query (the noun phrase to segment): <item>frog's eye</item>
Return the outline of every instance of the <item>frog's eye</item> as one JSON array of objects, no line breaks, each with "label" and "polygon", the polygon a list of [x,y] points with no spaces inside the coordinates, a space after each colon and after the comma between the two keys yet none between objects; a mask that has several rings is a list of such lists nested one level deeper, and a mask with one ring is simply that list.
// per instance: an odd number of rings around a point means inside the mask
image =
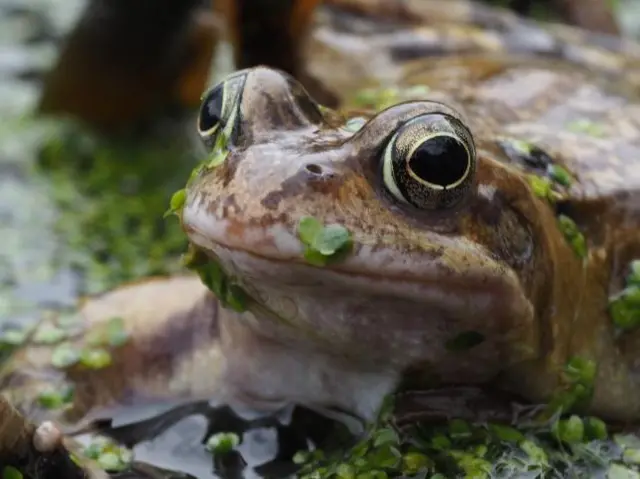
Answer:
[{"label": "frog's eye", "polygon": [[206,92],[203,96],[198,118],[198,133],[207,146],[212,147],[215,143],[218,136],[223,133],[230,139],[237,122],[239,106],[242,91],[246,77],[246,73],[242,71],[230,76],[226,79]]},{"label": "frog's eye", "polygon": [[201,105],[198,121],[198,128],[199,134],[203,136],[212,134],[219,126],[221,122],[223,114],[224,90],[224,83],[220,83],[204,95]]},{"label": "frog's eye", "polygon": [[397,199],[422,209],[446,208],[453,206],[461,200],[472,185],[476,166],[475,149],[471,133],[459,120],[446,114],[437,113],[419,116],[402,125],[392,137],[385,148],[382,166],[383,181],[387,190]]}]

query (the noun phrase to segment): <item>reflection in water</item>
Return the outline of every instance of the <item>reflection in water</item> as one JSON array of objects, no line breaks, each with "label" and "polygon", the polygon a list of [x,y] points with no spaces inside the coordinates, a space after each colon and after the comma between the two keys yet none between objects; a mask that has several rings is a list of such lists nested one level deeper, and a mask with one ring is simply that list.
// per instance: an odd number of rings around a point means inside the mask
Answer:
[{"label": "reflection in water", "polygon": [[[291,476],[297,468],[292,459],[297,452],[319,448],[327,450],[346,445],[354,438],[347,431],[344,425],[305,408],[297,407],[276,416],[268,416],[250,420],[242,419],[230,406],[213,406],[205,401],[176,405],[145,405],[143,409],[127,408],[106,419],[100,419],[96,421],[94,430],[133,450],[135,459],[132,470],[112,476],[119,478],[160,478],[165,479],[193,477],[203,479],[218,477],[226,479],[245,478],[281,478]],[[221,455],[213,455],[204,448],[209,437],[220,432],[235,433],[240,439],[238,446],[231,451]],[[75,438],[88,445],[91,441],[91,437],[85,434]]]}]

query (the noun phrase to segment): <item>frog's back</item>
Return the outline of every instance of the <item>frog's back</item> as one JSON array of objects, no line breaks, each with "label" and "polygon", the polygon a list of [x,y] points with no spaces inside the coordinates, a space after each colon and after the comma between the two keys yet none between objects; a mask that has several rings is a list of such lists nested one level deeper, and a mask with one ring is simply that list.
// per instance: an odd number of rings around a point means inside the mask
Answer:
[{"label": "frog's back", "polygon": [[613,84],[583,71],[554,67],[550,64],[507,68],[483,79],[455,95],[469,115],[479,148],[529,175],[550,183],[554,192],[549,198],[549,207],[574,221],[584,235],[589,252],[589,266],[594,273],[592,284],[599,284],[605,295],[616,294],[623,286],[630,262],[640,258],[640,100],[632,90],[619,83]]},{"label": "frog's back", "polygon": [[568,199],[575,201],[604,202],[616,200],[620,202],[619,206],[640,212],[640,99],[618,84],[610,84],[589,76],[583,72],[533,66],[507,69],[480,82],[461,95],[481,124],[477,128],[486,132],[488,118],[498,137],[521,140],[545,154],[548,163],[565,167],[574,178],[568,191]]}]

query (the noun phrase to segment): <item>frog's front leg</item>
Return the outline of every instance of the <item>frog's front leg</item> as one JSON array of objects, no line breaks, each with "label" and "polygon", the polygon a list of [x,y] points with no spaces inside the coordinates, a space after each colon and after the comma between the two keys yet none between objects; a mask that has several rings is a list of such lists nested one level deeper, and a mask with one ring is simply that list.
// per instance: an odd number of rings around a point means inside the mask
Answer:
[{"label": "frog's front leg", "polygon": [[[58,323],[59,317],[40,323],[27,344],[15,352],[0,374],[0,387],[17,406],[37,422],[52,418],[73,424],[94,410],[152,399],[174,399],[184,397],[208,396],[217,390],[221,362],[213,360],[219,353],[218,303],[195,275],[169,278],[154,278],[123,286],[104,294],[86,299],[80,306],[69,335],[54,344],[37,342],[38,332]],[[60,391],[68,386],[73,389],[73,401],[70,407],[51,409],[41,406],[42,394]],[[72,361],[60,354],[62,347],[75,353],[107,349],[109,359],[101,364],[88,365],[82,361]],[[118,344],[95,344],[95,342],[117,317],[126,338]]]}]

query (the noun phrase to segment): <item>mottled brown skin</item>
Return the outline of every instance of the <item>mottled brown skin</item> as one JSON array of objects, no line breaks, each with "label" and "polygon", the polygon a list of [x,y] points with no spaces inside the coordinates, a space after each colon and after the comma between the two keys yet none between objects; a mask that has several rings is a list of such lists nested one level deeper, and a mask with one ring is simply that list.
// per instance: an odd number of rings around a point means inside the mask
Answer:
[{"label": "mottled brown skin", "polygon": [[[384,140],[406,119],[426,111],[449,111],[449,107],[427,101],[400,104],[378,114],[356,134],[327,126],[304,92],[273,70],[257,69],[248,72],[241,105],[240,139],[223,165],[200,176],[189,188],[183,220],[191,241],[217,258],[253,297],[251,312],[231,320],[236,334],[246,341],[274,341],[305,365],[305,374],[318,373],[330,384],[338,380],[346,390],[351,386],[338,367],[328,370],[325,361],[348,363],[364,372],[377,371],[388,380],[417,364],[427,369],[434,381],[450,383],[496,382],[533,400],[547,399],[557,385],[562,367],[574,354],[596,360],[599,370],[591,412],[613,419],[636,419],[640,414],[635,350],[624,346],[635,334],[616,338],[607,307],[609,295],[620,290],[629,261],[640,256],[639,103],[610,91],[578,72],[515,66],[496,73],[460,92],[432,92],[427,96],[456,108],[475,136],[478,164],[474,187],[460,207],[447,211],[423,211],[392,201],[380,183],[379,162]],[[509,158],[495,140],[506,137],[525,140],[543,148],[556,164],[565,165],[577,179],[556,208],[574,218],[588,239],[589,255],[585,262],[575,254],[559,230],[554,207],[533,193],[526,175],[535,172]],[[355,250],[344,262],[322,268],[306,265],[296,235],[297,222],[305,215],[346,226],[354,235]],[[445,342],[466,331],[481,332],[486,342],[462,354],[446,351]],[[596,120],[601,128],[596,135],[571,131],[573,121]],[[298,400],[313,402],[318,393],[310,383],[297,390]],[[366,414],[367,400],[351,390],[356,404],[338,404]],[[237,373],[247,374],[251,358],[244,358]],[[260,381],[250,375],[240,389]]]},{"label": "mottled brown skin", "polygon": [[[363,85],[429,85],[427,98],[398,97],[423,101],[395,106],[377,115],[355,136],[321,114],[298,84],[269,69],[250,70],[241,105],[244,139],[222,165],[191,185],[183,224],[192,241],[217,258],[251,295],[250,312],[239,314],[222,308],[195,276],[137,282],[84,302],[79,311],[88,330],[113,316],[122,316],[133,338],[115,356],[115,364],[98,372],[74,368],[60,373],[49,366],[52,346],[31,346],[20,351],[0,373],[0,387],[22,408],[38,419],[53,417],[69,424],[101,414],[115,406],[156,399],[216,397],[255,410],[271,411],[293,401],[325,409],[336,406],[371,418],[383,394],[393,389],[407,371],[422,371],[423,387],[441,383],[487,383],[521,393],[533,401],[546,400],[555,388],[566,360],[575,354],[594,358],[600,367],[591,412],[610,419],[639,419],[640,409],[637,375],[640,334],[615,335],[607,310],[608,296],[621,290],[629,261],[640,256],[639,105],[631,84],[613,82],[572,65],[549,60],[525,61],[516,55],[489,55],[481,48],[471,55],[404,61],[387,48],[392,38],[376,34],[349,37],[376,51],[350,51],[357,67],[367,57],[371,68],[354,72],[339,62],[350,57],[340,47],[327,56],[317,49],[309,64],[323,67],[321,81],[344,98]],[[383,136],[392,132],[402,118],[435,108],[452,109],[473,132],[478,158],[474,186],[464,202],[453,210],[429,212],[401,206],[385,193],[377,167]],[[557,164],[565,165],[577,179],[556,207],[576,220],[590,244],[586,263],[575,255],[557,227],[556,209],[532,193],[527,168],[497,145],[496,138],[520,138],[541,147]],[[354,252],[343,262],[319,269],[305,263],[295,234],[298,220],[305,215],[345,225],[355,237]],[[75,403],[63,414],[41,410],[33,400],[40,389],[69,380],[77,385]],[[471,329],[485,335],[485,342],[467,352],[453,354],[444,347],[445,341]],[[588,118],[599,122],[597,135],[572,130],[571,122]],[[211,232],[214,219],[231,221],[227,227]],[[427,31],[404,29],[398,39]],[[634,62],[633,50],[619,58]],[[322,27],[313,41],[323,44]],[[438,100],[447,106],[438,106],[423,100]]]},{"label": "mottled brown skin", "polygon": [[640,85],[640,44],[629,39],[584,30],[564,25],[527,20],[505,9],[495,8],[473,0],[325,0],[332,9],[318,9],[308,40],[299,46],[303,51],[305,77],[302,81],[315,96],[313,84],[304,83],[308,77],[323,85],[325,93],[333,94],[341,103],[352,96],[355,91],[373,82],[388,85],[402,83],[406,69],[429,69],[432,76],[442,79],[444,85],[455,83],[468,85],[467,75],[492,75],[496,65],[500,68],[517,63],[523,65],[553,59],[570,69],[581,68],[612,79],[619,79],[637,90]]}]

